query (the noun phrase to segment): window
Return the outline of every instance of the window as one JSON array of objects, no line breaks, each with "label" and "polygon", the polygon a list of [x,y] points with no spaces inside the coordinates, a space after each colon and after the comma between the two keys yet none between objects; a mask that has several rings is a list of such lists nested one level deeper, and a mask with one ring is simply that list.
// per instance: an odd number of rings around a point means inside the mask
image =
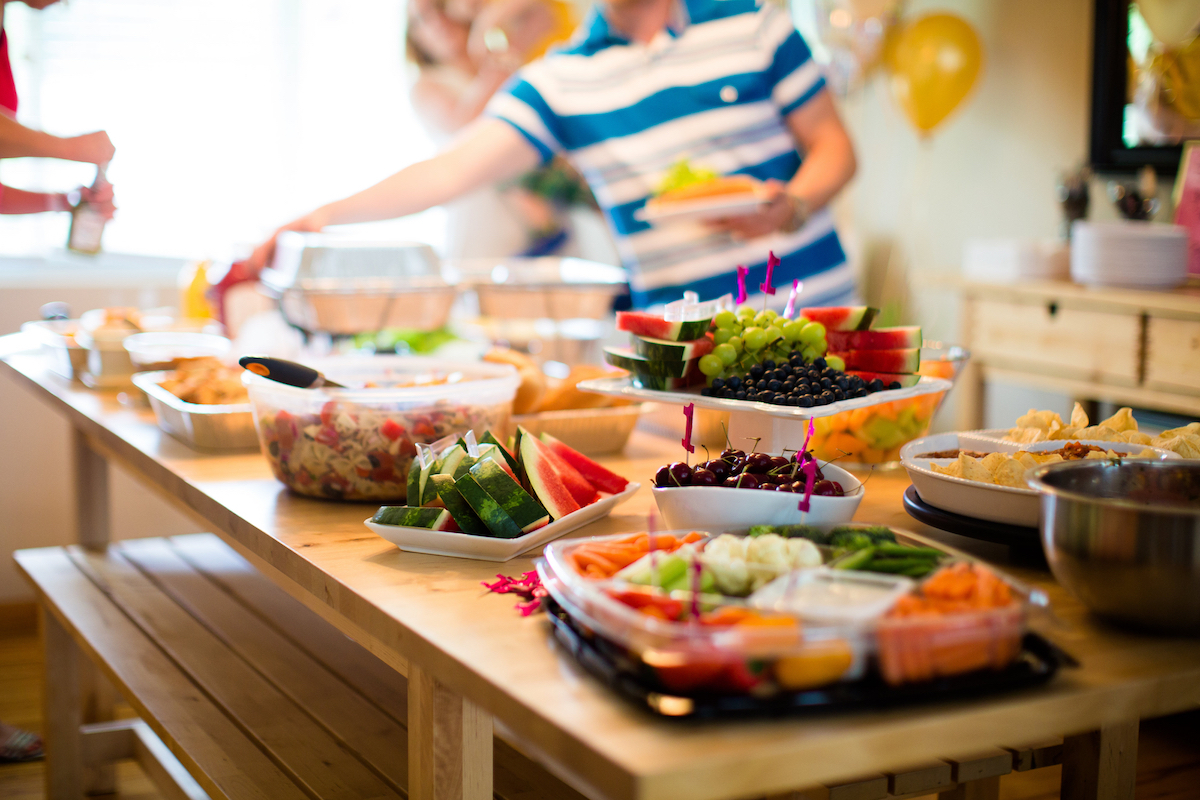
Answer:
[{"label": "window", "polygon": [[[410,78],[403,51],[404,3],[400,0],[76,0],[38,12],[13,2],[5,10],[22,123],[63,135],[105,128],[119,151],[108,172],[117,192],[118,215],[105,232],[105,248],[111,252],[197,257],[234,255],[236,246],[258,242],[273,227],[318,205],[364,187],[434,152],[434,145],[418,121],[408,100]],[[0,161],[3,182],[17,187],[61,191],[94,179],[91,166],[43,160]],[[66,237],[66,214],[0,218],[0,255],[62,247]],[[434,209],[411,218],[369,226],[371,235],[444,243],[444,213]]]}]

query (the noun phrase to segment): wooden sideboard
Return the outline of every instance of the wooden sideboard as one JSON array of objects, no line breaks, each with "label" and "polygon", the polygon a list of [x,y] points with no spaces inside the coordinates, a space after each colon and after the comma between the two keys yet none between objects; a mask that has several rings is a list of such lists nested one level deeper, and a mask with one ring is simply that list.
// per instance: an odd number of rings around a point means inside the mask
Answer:
[{"label": "wooden sideboard", "polygon": [[973,355],[960,382],[958,425],[962,430],[984,427],[986,382],[994,380],[1061,392],[1080,400],[1103,401],[1200,417],[1200,286],[1192,285],[1168,292],[1112,288],[1089,288],[1059,280],[1018,284],[988,284],[971,282],[963,283],[963,342]]}]

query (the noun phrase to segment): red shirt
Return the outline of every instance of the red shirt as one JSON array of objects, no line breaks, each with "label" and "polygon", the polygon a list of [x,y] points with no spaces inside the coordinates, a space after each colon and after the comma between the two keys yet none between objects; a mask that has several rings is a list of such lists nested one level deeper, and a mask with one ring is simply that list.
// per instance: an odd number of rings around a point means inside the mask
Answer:
[{"label": "red shirt", "polygon": [[14,79],[9,59],[6,33],[0,28],[0,107],[15,115],[17,110],[18,98]]}]

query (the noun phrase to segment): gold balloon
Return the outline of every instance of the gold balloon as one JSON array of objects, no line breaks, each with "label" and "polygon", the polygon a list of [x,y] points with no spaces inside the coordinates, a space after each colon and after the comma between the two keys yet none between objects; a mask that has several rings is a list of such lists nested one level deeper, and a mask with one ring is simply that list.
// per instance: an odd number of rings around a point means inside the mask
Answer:
[{"label": "gold balloon", "polygon": [[885,48],[885,61],[891,73],[890,86],[893,95],[916,129],[922,133],[930,133],[965,99],[974,85],[981,70],[983,58],[981,40],[971,25],[956,15],[945,13],[934,13],[922,16],[902,26],[892,46]]},{"label": "gold balloon", "polygon": [[1177,48],[1189,41],[1194,35],[1195,30],[1200,23],[1200,0],[1137,0],[1138,10],[1156,39],[1166,47]]}]

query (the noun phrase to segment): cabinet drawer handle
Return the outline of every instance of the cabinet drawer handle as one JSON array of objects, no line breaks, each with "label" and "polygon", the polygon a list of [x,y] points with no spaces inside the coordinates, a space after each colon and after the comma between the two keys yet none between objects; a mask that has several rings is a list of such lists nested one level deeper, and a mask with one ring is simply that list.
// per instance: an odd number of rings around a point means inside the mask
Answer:
[{"label": "cabinet drawer handle", "polygon": [[1054,318],[1057,314],[1059,309],[1058,303],[1053,301],[1047,304],[1047,311],[1050,318]]}]

